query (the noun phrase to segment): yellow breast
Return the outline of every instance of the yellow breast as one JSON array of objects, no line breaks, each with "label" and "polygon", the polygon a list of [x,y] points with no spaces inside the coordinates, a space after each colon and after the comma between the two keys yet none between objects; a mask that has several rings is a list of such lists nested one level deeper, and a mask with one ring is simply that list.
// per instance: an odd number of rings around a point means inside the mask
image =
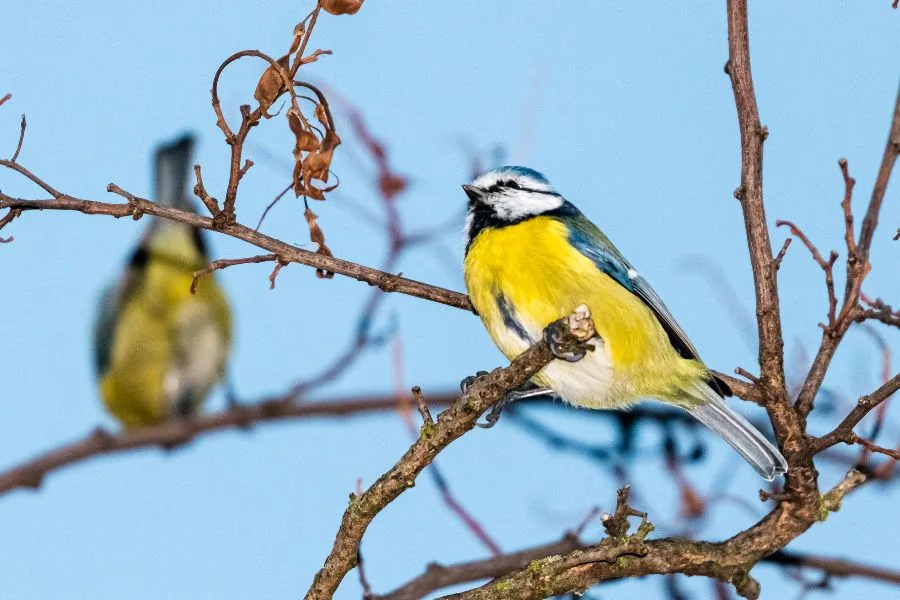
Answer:
[{"label": "yellow breast", "polygon": [[188,388],[200,401],[216,381],[223,375],[231,337],[229,309],[221,288],[211,276],[202,280],[195,296],[190,293],[193,271],[206,265],[197,253],[188,261],[190,240],[168,235],[167,253],[162,251],[161,244],[152,244],[147,264],[137,276],[132,289],[119,308],[107,371],[101,375],[100,390],[107,409],[127,428],[153,425],[174,416],[175,404]]},{"label": "yellow breast", "polygon": [[[611,371],[611,386],[623,402],[632,402],[636,395],[655,395],[657,391],[654,381],[674,367],[673,361],[680,360],[652,311],[636,296],[600,270],[568,242],[568,231],[564,224],[551,217],[537,217],[500,229],[490,228],[480,232],[469,248],[465,261],[465,280],[471,301],[498,347],[510,358],[520,353],[538,339],[547,324],[570,313],[580,304],[587,304],[590,308],[598,335],[602,338]],[[509,317],[504,321],[504,313],[512,311],[531,339],[524,339],[509,327]]]}]

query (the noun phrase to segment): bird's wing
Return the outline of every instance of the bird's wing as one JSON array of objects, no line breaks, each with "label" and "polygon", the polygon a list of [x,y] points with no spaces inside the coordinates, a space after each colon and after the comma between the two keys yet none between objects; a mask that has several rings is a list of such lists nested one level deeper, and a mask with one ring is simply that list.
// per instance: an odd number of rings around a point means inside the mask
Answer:
[{"label": "bird's wing", "polygon": [[143,244],[133,252],[125,271],[119,280],[106,288],[101,296],[99,313],[94,328],[94,350],[95,365],[97,374],[101,376],[107,371],[111,358],[115,335],[115,331],[122,308],[134,292],[145,270],[147,262],[147,251]]},{"label": "bird's wing", "polygon": [[698,359],[698,353],[686,334],[648,282],[644,279],[615,247],[605,234],[581,213],[562,221],[569,229],[569,242],[582,254],[592,260],[596,267],[643,300],[652,311],[667,334],[673,347],[686,359]]},{"label": "bird's wing", "polygon": [[117,294],[119,286],[114,284],[108,286],[104,291],[100,300],[100,309],[94,326],[94,355],[96,372],[100,376],[105,373],[109,365],[118,310]]}]

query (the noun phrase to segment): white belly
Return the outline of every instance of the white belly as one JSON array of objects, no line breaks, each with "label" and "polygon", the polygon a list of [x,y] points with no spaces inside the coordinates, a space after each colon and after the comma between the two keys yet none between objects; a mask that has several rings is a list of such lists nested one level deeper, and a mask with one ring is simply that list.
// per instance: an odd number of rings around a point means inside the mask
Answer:
[{"label": "white belly", "polygon": [[[596,409],[623,408],[631,404],[620,400],[610,357],[605,344],[597,337],[589,342],[595,348],[579,361],[569,362],[556,358],[533,378],[535,383],[553,390],[565,401],[571,404]],[[496,344],[508,357],[512,358],[527,350],[530,344],[511,329],[503,326],[490,332]],[[538,341],[542,336],[542,330],[530,324],[522,323],[531,338]]]}]

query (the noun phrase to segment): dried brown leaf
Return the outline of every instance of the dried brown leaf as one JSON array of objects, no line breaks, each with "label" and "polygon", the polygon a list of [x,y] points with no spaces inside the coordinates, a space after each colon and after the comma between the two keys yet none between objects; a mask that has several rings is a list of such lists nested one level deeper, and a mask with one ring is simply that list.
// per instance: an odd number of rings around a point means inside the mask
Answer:
[{"label": "dried brown leaf", "polygon": [[325,104],[317,103],[315,109],[315,115],[318,121],[326,128],[330,128],[331,126],[330,120],[328,117],[328,113],[324,105]]},{"label": "dried brown leaf", "polygon": [[303,161],[302,166],[303,175],[306,187],[310,187],[310,180],[315,179],[323,182],[327,182],[335,148],[340,144],[341,140],[333,130],[328,129],[317,151],[309,153]]},{"label": "dried brown leaf", "polygon": [[319,5],[326,11],[334,15],[348,14],[353,15],[359,10],[363,3],[363,0],[320,0]]},{"label": "dried brown leaf", "polygon": [[298,50],[299,48],[306,30],[305,25],[302,21],[295,26],[294,35],[291,47],[290,46],[289,54],[292,54]]},{"label": "dried brown leaf", "polygon": [[[316,253],[331,257],[334,256],[325,243],[325,239],[324,234],[317,221],[318,217],[311,209],[307,208],[304,213],[305,218],[309,227],[311,241],[319,245]],[[334,273],[321,269],[316,269],[316,273],[317,277],[322,278],[329,279],[334,277]]]},{"label": "dried brown leaf", "polygon": [[315,134],[310,130],[297,109],[293,107],[287,111],[287,119],[291,130],[294,134],[296,139],[294,153],[296,157],[301,152],[312,152],[317,150],[321,147],[319,141]]},{"label": "dried brown leaf", "polygon": [[[259,103],[264,114],[280,95],[286,91],[282,74],[271,64],[261,76],[254,93],[254,97]],[[286,72],[289,65],[289,56],[285,55],[276,61],[280,68]],[[265,116],[269,119],[269,114]]]}]

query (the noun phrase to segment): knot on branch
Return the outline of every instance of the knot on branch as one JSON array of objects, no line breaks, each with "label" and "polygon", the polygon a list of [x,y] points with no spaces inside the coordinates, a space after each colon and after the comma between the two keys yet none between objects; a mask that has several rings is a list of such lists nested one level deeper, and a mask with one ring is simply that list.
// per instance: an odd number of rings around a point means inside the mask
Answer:
[{"label": "knot on branch", "polygon": [[601,516],[601,521],[608,536],[615,539],[629,539],[628,533],[630,526],[628,519],[632,517],[641,517],[641,523],[632,538],[644,539],[654,528],[653,524],[649,522],[647,514],[631,507],[628,501],[631,487],[626,485],[618,490],[616,507],[613,514],[605,514]]},{"label": "knot on branch", "polygon": [[233,208],[230,210],[225,209],[219,212],[212,218],[212,228],[217,231],[222,231],[236,224],[236,217]]}]

